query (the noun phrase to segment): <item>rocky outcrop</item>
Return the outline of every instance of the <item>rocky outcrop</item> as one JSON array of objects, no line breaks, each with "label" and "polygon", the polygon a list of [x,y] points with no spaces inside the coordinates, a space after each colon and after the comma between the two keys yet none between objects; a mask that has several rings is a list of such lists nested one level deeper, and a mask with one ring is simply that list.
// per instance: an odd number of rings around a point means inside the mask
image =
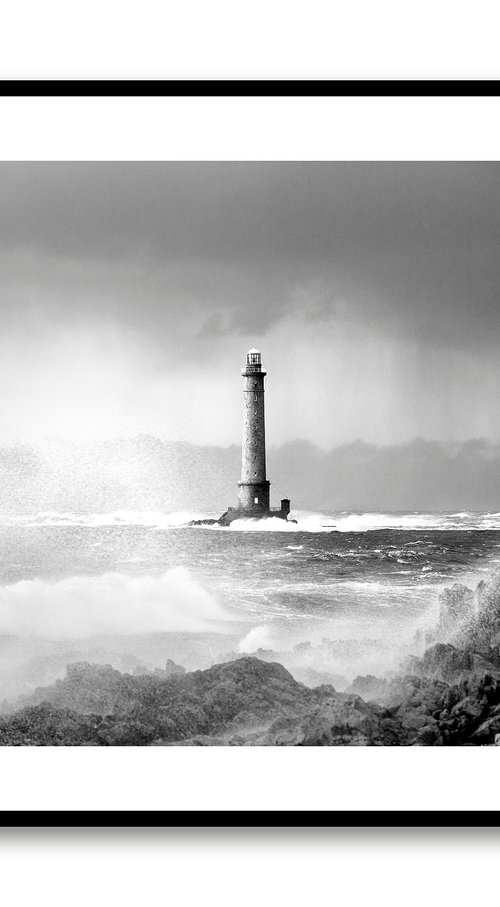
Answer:
[{"label": "rocky outcrop", "polygon": [[500,632],[500,571],[497,571],[488,582],[481,581],[474,592],[467,587],[456,584],[442,593],[440,597],[440,607],[438,631],[438,637],[440,641],[446,640],[463,649],[476,651],[499,644],[497,637]]},{"label": "rocky outcrop", "polygon": [[475,596],[472,590],[461,584],[453,584],[451,587],[444,589],[439,598],[439,618],[437,630],[437,634],[440,639],[455,639],[460,635],[462,628],[474,610]]},{"label": "rocky outcrop", "polygon": [[304,746],[382,746],[405,745],[409,743],[409,736],[399,720],[387,710],[365,702],[357,696],[340,693],[308,711],[306,715],[299,718],[279,718],[263,733],[256,736],[251,742],[255,745]]},{"label": "rocky outcrop", "polygon": [[376,678],[357,679],[353,686],[378,696],[379,702],[367,701],[353,692],[340,693],[328,684],[311,689],[297,682],[283,666],[248,656],[201,671],[181,674],[177,671],[134,676],[123,674],[108,666],[81,664],[69,666],[65,679],[36,692],[21,709],[0,719],[0,745],[100,745],[109,746],[166,745],[211,746],[338,746],[493,745],[500,733],[500,672],[465,672],[459,659],[446,647],[435,647],[433,654],[421,662],[430,664],[435,675],[440,654],[443,660],[441,675],[457,664],[457,678],[445,680],[437,676],[403,675],[376,686]]},{"label": "rocky outcrop", "polygon": [[406,743],[408,736],[400,724],[383,706],[366,704],[359,696],[338,693],[328,684],[311,689],[297,682],[283,666],[247,657],[204,670],[184,674],[131,676],[122,674],[109,666],[78,664],[70,666],[64,679],[47,688],[37,690],[22,709],[0,720],[0,744],[5,745],[168,745],[179,743],[186,745],[391,745]]},{"label": "rocky outcrop", "polygon": [[173,660],[169,658],[166,662],[164,671],[165,675],[169,677],[182,675],[186,673],[186,669],[182,666],[176,664]]},{"label": "rocky outcrop", "polygon": [[[20,700],[15,711],[0,717],[0,745],[111,746],[175,745],[190,746],[408,746],[500,745],[500,573],[489,584],[481,583],[475,593],[456,585],[441,600],[441,612],[433,644],[419,657],[413,656],[399,675],[357,677],[345,692],[338,692],[331,683],[318,683],[326,674],[313,672],[310,662],[319,648],[301,645],[292,652],[295,666],[314,687],[304,685],[281,664],[271,660],[273,653],[263,650],[256,656],[237,656],[207,669],[188,672],[168,658],[165,668],[139,674],[123,673],[110,665],[77,662],[68,666],[66,676]],[[320,650],[325,659],[338,645],[323,639]],[[443,639],[446,630],[452,639]]]},{"label": "rocky outcrop", "polygon": [[432,676],[404,675],[376,685],[376,678],[357,679],[353,686],[379,698],[369,702],[353,692],[340,693],[328,684],[311,689],[297,682],[283,666],[248,656],[201,671],[182,673],[176,671],[132,676],[103,665],[78,664],[70,666],[64,679],[37,691],[22,708],[0,719],[0,745],[91,745],[122,746],[143,745],[324,746],[493,745],[500,733],[500,671],[484,672],[475,663],[468,673],[454,647],[439,646],[421,660],[432,669]]},{"label": "rocky outcrop", "polygon": [[[481,655],[466,662],[461,653],[450,646],[437,646],[421,660],[420,674],[408,675],[393,678],[386,686],[379,689],[377,701],[391,711],[407,733],[413,745],[492,745],[500,728],[499,716],[500,698],[500,671],[493,669],[491,663],[485,666],[491,670],[485,670]],[[423,669],[428,664],[431,669],[430,675],[426,675]],[[470,669],[465,669],[468,662]]]},{"label": "rocky outcrop", "polygon": [[388,685],[388,680],[385,678],[378,678],[373,675],[358,675],[355,679],[346,689],[345,693],[353,693],[360,696],[366,701],[383,701],[387,693]]}]

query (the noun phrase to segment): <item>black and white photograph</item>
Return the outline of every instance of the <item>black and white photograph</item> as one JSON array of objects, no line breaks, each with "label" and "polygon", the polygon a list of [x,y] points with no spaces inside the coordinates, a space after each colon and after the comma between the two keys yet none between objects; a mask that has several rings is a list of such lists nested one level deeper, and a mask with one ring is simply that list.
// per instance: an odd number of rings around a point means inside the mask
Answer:
[{"label": "black and white photograph", "polygon": [[0,744],[4,747],[479,747],[500,745],[500,361],[499,164],[494,162],[214,161],[202,162],[0,162],[0,375]]}]

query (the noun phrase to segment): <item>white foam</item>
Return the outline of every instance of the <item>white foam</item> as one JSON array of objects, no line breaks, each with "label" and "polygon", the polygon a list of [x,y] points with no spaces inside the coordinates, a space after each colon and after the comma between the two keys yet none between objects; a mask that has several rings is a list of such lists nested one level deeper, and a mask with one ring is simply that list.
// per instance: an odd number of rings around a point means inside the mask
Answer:
[{"label": "white foam", "polygon": [[13,526],[17,525],[33,527],[85,527],[89,528],[110,527],[148,527],[162,529],[168,529],[187,525],[190,521],[209,518],[206,513],[199,512],[185,511],[167,513],[156,511],[139,511],[118,510],[107,513],[95,514],[48,511],[39,513],[35,515],[7,515],[0,518],[0,525]]},{"label": "white foam", "polygon": [[[297,522],[287,521],[273,517],[265,519],[237,519],[227,528],[216,525],[200,527],[218,531],[255,532],[309,532],[313,533],[326,532],[357,533],[389,529],[415,531],[500,530],[500,512],[494,512],[420,513],[342,512],[326,513],[296,510],[290,515]],[[98,514],[47,511],[33,515],[0,515],[0,526],[51,527],[142,527],[163,530],[186,526],[192,521],[217,518],[220,514],[195,511],[180,511],[174,512],[117,510],[107,513]]]},{"label": "white foam", "polygon": [[0,634],[7,634],[48,638],[80,638],[95,635],[112,635],[175,631],[204,631],[215,628],[213,622],[232,619],[206,590],[194,579],[185,567],[178,567],[159,575],[134,577],[120,573],[109,573],[97,576],[75,576],[52,582],[36,579],[0,587]]},{"label": "white foam", "polygon": [[442,517],[438,522],[433,515],[423,514],[397,514],[375,513],[364,513],[362,514],[348,514],[339,518],[335,521],[335,527],[337,531],[348,532],[359,532],[386,529],[412,530],[437,528],[435,523],[439,522],[440,527],[443,523]]},{"label": "white foam", "polygon": [[280,518],[275,517],[262,519],[238,519],[233,521],[228,528],[234,532],[295,532],[299,530],[296,523],[288,522]]},{"label": "white foam", "polygon": [[330,532],[357,533],[387,529],[432,531],[439,530],[500,528],[500,514],[466,514],[458,515],[414,513],[410,514],[367,513],[352,513],[346,512],[329,514],[305,511],[293,511],[291,515],[296,522],[286,521],[279,518],[255,519],[239,519],[232,522],[228,531],[247,532],[290,532],[326,533]]},{"label": "white foam", "polygon": [[254,654],[259,648],[267,649],[275,648],[276,640],[272,636],[269,626],[264,625],[260,625],[251,629],[238,644],[238,652],[246,654]]},{"label": "white foam", "polygon": [[237,519],[230,524],[229,530],[240,532],[291,532],[326,533],[330,532],[357,533],[387,529],[402,530],[435,530],[477,528],[500,528],[500,515],[491,515],[467,514],[467,519],[460,521],[455,516],[427,514],[343,513],[328,514],[304,511],[293,511],[291,515],[295,521],[286,521],[279,518],[253,519]]}]

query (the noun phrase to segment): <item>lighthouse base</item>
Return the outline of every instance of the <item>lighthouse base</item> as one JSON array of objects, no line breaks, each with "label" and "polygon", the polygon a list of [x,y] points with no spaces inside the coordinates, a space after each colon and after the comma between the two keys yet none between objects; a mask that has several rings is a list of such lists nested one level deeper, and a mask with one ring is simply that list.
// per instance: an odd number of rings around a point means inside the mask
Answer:
[{"label": "lighthouse base", "polygon": [[227,511],[222,515],[217,522],[223,526],[228,526],[236,520],[247,519],[256,519],[277,518],[294,523],[297,521],[289,519],[290,507],[290,501],[287,499],[282,499],[280,510],[265,509],[254,507],[229,507]]},{"label": "lighthouse base", "polygon": [[267,479],[260,481],[240,481],[238,484],[238,502],[237,509],[241,510],[253,517],[259,518],[263,515],[267,515],[270,511],[270,483]]},{"label": "lighthouse base", "polygon": [[290,506],[290,501],[284,498],[281,502],[281,509],[277,510],[273,510],[269,509],[265,511],[261,510],[257,511],[240,507],[229,507],[228,510],[217,519],[202,519],[190,521],[187,525],[194,526],[221,525],[219,526],[227,527],[236,520],[276,518],[295,524],[297,520],[289,518]]}]

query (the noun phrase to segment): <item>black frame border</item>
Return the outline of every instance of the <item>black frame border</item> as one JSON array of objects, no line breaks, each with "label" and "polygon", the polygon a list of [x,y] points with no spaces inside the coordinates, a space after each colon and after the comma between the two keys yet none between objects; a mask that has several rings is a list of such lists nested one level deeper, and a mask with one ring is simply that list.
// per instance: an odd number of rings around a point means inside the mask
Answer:
[{"label": "black frame border", "polygon": [[[78,810],[4,811],[0,809],[1,827],[15,828],[40,827],[90,828],[135,827],[184,827],[280,828],[299,827],[324,828],[328,827],[469,828],[500,827],[500,810],[398,810],[306,811],[260,810],[250,811],[226,810],[187,811]],[[92,80],[84,79],[39,80],[27,79],[0,81],[0,97],[299,97],[465,97],[498,96],[500,92],[500,80],[183,80]]]},{"label": "black frame border", "polygon": [[0,811],[1,828],[39,828],[43,827],[110,828],[122,827],[133,828],[197,828],[201,827],[234,828],[371,828],[500,828],[500,811],[432,810],[413,811],[395,810],[324,810],[254,810],[184,810],[88,810],[53,810],[27,811]]},{"label": "black frame border", "polygon": [[294,97],[298,96],[321,97],[334,96],[339,97],[434,97],[495,96],[499,94],[500,80],[286,80],[149,80],[104,80],[98,79],[26,80],[5,80],[0,82],[0,97],[24,96],[73,97],[131,96],[144,97],[212,96],[217,97]]}]

